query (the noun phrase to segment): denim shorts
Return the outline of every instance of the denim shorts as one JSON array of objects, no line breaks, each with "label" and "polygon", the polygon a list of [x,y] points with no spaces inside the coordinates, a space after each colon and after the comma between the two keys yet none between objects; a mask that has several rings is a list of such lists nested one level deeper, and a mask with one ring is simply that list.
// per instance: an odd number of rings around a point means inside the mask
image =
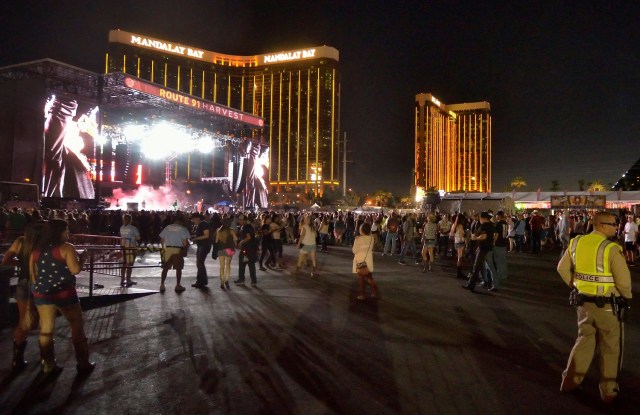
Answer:
[{"label": "denim shorts", "polygon": [[434,239],[425,239],[424,242],[424,247],[429,248],[435,247],[436,245],[436,240]]},{"label": "denim shorts", "polygon": [[303,247],[302,245],[301,251],[305,253],[309,253],[315,251],[316,249],[316,245],[304,245]]},{"label": "denim shorts", "polygon": [[74,304],[79,303],[79,298],[77,294],[76,289],[74,285],[70,285],[55,293],[45,294],[33,292],[34,299],[34,303],[36,306],[41,305],[54,305],[59,307],[63,307]]}]

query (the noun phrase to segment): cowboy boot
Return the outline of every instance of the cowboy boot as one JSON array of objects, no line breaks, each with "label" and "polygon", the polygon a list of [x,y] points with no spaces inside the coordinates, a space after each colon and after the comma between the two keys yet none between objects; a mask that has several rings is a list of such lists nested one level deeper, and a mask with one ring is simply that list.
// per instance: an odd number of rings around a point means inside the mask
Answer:
[{"label": "cowboy boot", "polygon": [[76,356],[77,364],[76,368],[79,375],[88,375],[93,371],[95,367],[95,363],[89,361],[89,356],[88,343],[86,338],[81,340],[75,341],[73,343],[75,351]]},{"label": "cowboy boot", "polygon": [[55,374],[61,372],[63,367],[57,366],[55,358],[54,344],[53,339],[49,344],[45,345],[40,344],[41,361],[42,369],[43,374]]},{"label": "cowboy boot", "polygon": [[24,353],[27,343],[26,339],[21,344],[17,344],[14,340],[13,345],[13,351],[12,370],[17,371],[21,370],[27,366],[28,362],[24,360]]}]

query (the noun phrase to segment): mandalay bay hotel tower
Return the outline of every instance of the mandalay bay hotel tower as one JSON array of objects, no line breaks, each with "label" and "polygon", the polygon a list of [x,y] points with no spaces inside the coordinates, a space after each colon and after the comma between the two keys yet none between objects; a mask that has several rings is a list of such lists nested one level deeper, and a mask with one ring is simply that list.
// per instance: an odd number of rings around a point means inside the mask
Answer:
[{"label": "mandalay bay hotel tower", "polygon": [[320,46],[249,56],[238,56],[208,51],[189,46],[113,29],[109,35],[109,52],[106,58],[105,72],[123,72],[177,91],[264,118],[265,129],[255,132],[254,138],[269,146],[269,187],[274,191],[323,193],[326,188],[339,186],[338,153],[340,98],[340,80],[338,67],[339,53],[334,47]]},{"label": "mandalay bay hotel tower", "polygon": [[447,105],[429,93],[416,94],[415,105],[415,176],[416,196],[430,189],[448,192],[491,192],[491,124],[490,103],[481,102]]}]

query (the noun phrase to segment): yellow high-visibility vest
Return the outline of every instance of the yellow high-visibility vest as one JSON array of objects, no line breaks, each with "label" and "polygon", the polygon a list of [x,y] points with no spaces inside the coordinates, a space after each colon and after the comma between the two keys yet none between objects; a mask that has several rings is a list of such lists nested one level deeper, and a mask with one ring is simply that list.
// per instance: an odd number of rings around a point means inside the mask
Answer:
[{"label": "yellow high-visibility vest", "polygon": [[617,244],[596,233],[589,233],[591,234],[578,236],[572,239],[569,246],[571,258],[574,266],[573,283],[580,293],[593,296],[599,296],[603,295],[611,288],[615,287],[615,281],[610,269],[609,255],[612,249],[617,249],[621,251],[621,247]]}]

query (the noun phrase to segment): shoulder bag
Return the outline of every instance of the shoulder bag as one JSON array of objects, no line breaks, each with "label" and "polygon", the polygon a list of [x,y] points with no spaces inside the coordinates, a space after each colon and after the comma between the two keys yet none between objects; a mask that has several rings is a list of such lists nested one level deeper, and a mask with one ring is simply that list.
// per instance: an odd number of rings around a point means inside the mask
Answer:
[{"label": "shoulder bag", "polygon": [[367,252],[365,256],[365,260],[361,262],[357,262],[356,265],[357,274],[361,276],[365,276],[371,273],[366,262],[366,258],[371,248],[372,242],[373,241],[371,238],[370,243]]}]

